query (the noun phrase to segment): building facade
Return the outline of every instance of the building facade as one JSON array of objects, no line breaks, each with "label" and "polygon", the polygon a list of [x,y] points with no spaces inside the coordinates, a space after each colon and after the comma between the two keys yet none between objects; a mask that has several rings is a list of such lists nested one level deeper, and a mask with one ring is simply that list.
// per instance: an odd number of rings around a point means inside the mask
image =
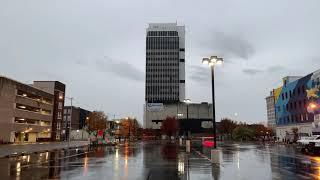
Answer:
[{"label": "building facade", "polygon": [[[303,77],[287,77],[283,78],[283,85],[279,88],[274,90],[275,107],[276,123],[276,133],[277,137],[281,140],[285,139],[286,135],[292,133],[292,128],[297,128],[299,133],[306,133],[310,135],[314,133],[318,125],[314,123],[314,118],[318,111],[316,109],[320,107],[319,102],[319,98],[320,94],[319,90],[320,82],[320,69]],[[314,103],[314,107],[310,105]]]},{"label": "building facade", "polygon": [[145,99],[146,103],[173,103],[182,102],[185,97],[185,26],[179,26],[175,23],[151,23],[147,29],[146,36],[146,76]]},{"label": "building facade", "polygon": [[274,93],[275,92],[271,91],[269,96],[266,97],[267,113],[267,117],[268,121],[267,122],[267,126],[270,128],[275,132],[276,122],[275,123],[276,118],[275,111],[275,102]]},{"label": "building facade", "polygon": [[174,117],[179,120],[180,128],[183,132],[191,131],[189,133],[201,133],[208,129],[212,128],[212,104],[204,103],[197,104],[195,103],[188,104],[184,103],[178,103],[174,104],[159,104],[156,106],[145,106],[145,111],[144,117],[145,115],[144,127],[148,129],[161,129],[162,121],[169,117]]},{"label": "building facade", "polygon": [[81,130],[85,127],[86,123],[86,120],[89,116],[91,112],[91,111],[86,110],[79,107],[72,106],[65,106],[64,109],[63,118],[62,129],[63,127],[62,134],[62,138],[63,140],[67,140],[69,138],[69,134],[70,120],[71,122],[71,130]]},{"label": "building facade", "polygon": [[54,95],[54,99],[53,103],[54,105],[53,110],[52,129],[51,141],[61,141],[62,127],[63,113],[65,98],[65,84],[62,83],[58,81],[33,81],[33,86],[48,92]]},{"label": "building facade", "polygon": [[0,76],[0,141],[6,143],[23,142],[27,142],[46,141],[50,140],[52,133],[52,126],[53,114],[55,113],[54,104],[54,95],[48,92],[42,90],[38,88],[10,79],[6,77]]}]

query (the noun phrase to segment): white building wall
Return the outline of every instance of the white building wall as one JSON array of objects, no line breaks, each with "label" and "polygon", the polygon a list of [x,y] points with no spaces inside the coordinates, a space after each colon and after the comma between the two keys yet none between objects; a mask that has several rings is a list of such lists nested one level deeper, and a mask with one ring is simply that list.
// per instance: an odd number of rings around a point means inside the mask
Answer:
[{"label": "white building wall", "polygon": [[88,132],[85,130],[72,130],[70,133],[70,138],[73,140],[88,140],[89,136]]},{"label": "white building wall", "polygon": [[[185,46],[185,27],[183,26],[178,26],[179,40],[179,45],[180,49],[184,49],[184,51],[180,51],[179,53],[179,57],[180,59],[184,59],[185,61],[185,62],[180,62],[179,63],[179,79],[185,81],[185,64],[186,61],[185,56],[185,51],[186,53]],[[183,83],[179,83],[179,99],[182,103],[185,98],[185,82]]]},{"label": "white building wall", "polygon": [[[152,120],[165,120],[168,116],[171,117],[175,117],[178,119],[186,119],[187,117],[187,105],[184,103],[180,103],[178,104],[165,104],[163,105],[163,109],[156,111],[148,111],[146,107],[144,110],[145,117],[144,122],[144,128],[160,129],[161,125],[161,122],[155,123],[157,122],[152,122]],[[189,119],[212,119],[212,105],[210,104],[205,103],[203,104],[190,104],[188,108]]]},{"label": "white building wall", "polygon": [[277,138],[281,141],[285,139],[287,133],[292,133],[292,128],[298,128],[298,133],[309,133],[307,134],[312,135],[312,123],[304,123],[302,124],[298,124],[282,126],[277,126],[276,129],[276,134]]}]

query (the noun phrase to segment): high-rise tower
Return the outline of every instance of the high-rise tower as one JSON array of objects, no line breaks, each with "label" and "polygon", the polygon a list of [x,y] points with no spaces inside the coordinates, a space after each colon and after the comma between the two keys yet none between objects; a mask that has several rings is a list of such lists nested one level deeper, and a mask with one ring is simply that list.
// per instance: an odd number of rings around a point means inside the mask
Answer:
[{"label": "high-rise tower", "polygon": [[146,40],[146,76],[145,99],[146,103],[171,103],[182,102],[185,97],[185,26],[179,26],[175,23],[151,23],[147,29]]}]

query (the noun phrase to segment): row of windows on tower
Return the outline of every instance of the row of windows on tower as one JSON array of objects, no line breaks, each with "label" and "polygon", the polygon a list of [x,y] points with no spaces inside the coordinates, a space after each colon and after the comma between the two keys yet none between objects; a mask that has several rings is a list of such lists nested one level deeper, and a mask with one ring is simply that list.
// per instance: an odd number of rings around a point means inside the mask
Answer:
[{"label": "row of windows on tower", "polygon": [[150,103],[155,102],[177,102],[179,101],[179,97],[178,96],[170,97],[166,97],[166,96],[162,98],[158,97],[153,98],[149,98],[145,99]]},{"label": "row of windows on tower", "polygon": [[176,80],[156,80],[152,79],[154,80],[147,79],[146,82],[149,83],[156,83],[154,84],[163,83],[167,83],[165,84],[174,83],[179,83],[179,80],[175,79]]},{"label": "row of windows on tower", "polygon": [[178,49],[179,47],[179,38],[172,38],[150,37],[151,38],[147,38],[146,44],[146,48],[147,50],[154,49]]},{"label": "row of windows on tower", "polygon": [[175,78],[179,76],[179,72],[177,71],[168,71],[170,72],[162,71],[161,72],[151,71],[147,70],[148,74],[147,72],[146,75],[147,79],[149,77],[168,77]]},{"label": "row of windows on tower", "polygon": [[[296,110],[300,108],[301,109],[305,109],[307,105],[307,101],[305,98],[304,100],[296,101],[288,103],[285,105],[283,105],[282,110],[283,111],[286,112],[287,110],[287,112],[292,110]],[[280,112],[281,111],[281,107],[279,105],[278,107],[278,112]]]},{"label": "row of windows on tower", "polygon": [[147,34],[147,36],[178,36],[178,32],[176,31],[149,31]]},{"label": "row of windows on tower", "polygon": [[301,95],[299,94],[304,95],[306,92],[305,86],[300,86],[302,87],[298,87],[292,90],[290,90],[287,92],[285,92],[281,94],[282,100],[283,100],[293,97]]},{"label": "row of windows on tower", "polygon": [[166,94],[170,93],[173,94],[177,94],[179,90],[180,89],[171,86],[170,87],[152,88],[147,88],[146,90],[147,94]]},{"label": "row of windows on tower", "polygon": [[[170,69],[168,68],[173,69],[179,69],[179,62],[162,63],[149,63],[147,62],[146,64],[148,68],[159,67],[164,67],[166,69]],[[156,68],[154,69],[158,69],[160,68]]]},{"label": "row of windows on tower", "polygon": [[177,50],[173,51],[169,51],[171,52],[165,51],[163,51],[149,52],[147,50],[146,55],[179,55],[179,51],[175,51]]},{"label": "row of windows on tower", "polygon": [[157,63],[155,62],[163,63],[171,61],[172,62],[177,62],[179,61],[179,57],[164,57],[158,58],[160,57],[150,58],[151,57],[147,58],[147,63]]},{"label": "row of windows on tower", "polygon": [[153,43],[149,43],[151,44],[147,44],[147,49],[160,49],[158,50],[165,49],[175,49],[179,48],[179,45],[177,44],[165,44]]},{"label": "row of windows on tower", "polygon": [[161,60],[165,61],[169,61],[167,60],[171,61],[174,61],[179,60],[179,55],[174,55],[176,56],[150,56],[152,57],[148,56],[147,59],[146,57],[147,61],[163,61]]},{"label": "row of windows on tower", "polygon": [[177,90],[179,89],[179,86],[177,85],[172,86],[174,85],[160,85],[158,86],[146,86],[146,90],[149,90],[156,91],[168,89]]},{"label": "row of windows on tower", "polygon": [[157,95],[155,94],[164,95],[173,95],[173,96],[177,94],[178,94],[178,90],[166,89],[159,89],[157,90],[147,90],[147,94],[152,95]]},{"label": "row of windows on tower", "polygon": [[152,65],[151,67],[150,65],[148,69],[146,69],[146,72],[151,72],[149,73],[154,72],[164,72],[169,73],[174,72],[178,73],[179,69],[177,66],[177,68],[163,69],[156,68],[152,69]]},{"label": "row of windows on tower", "polygon": [[278,118],[278,124],[282,124],[295,123],[299,122],[308,121],[309,119],[309,114],[307,113],[303,113],[299,114],[289,115],[284,117]]},{"label": "row of windows on tower", "polygon": [[170,43],[168,44],[171,44],[179,43],[179,37],[147,37],[146,42],[146,44],[153,43],[166,44]]},{"label": "row of windows on tower", "polygon": [[162,92],[151,92],[147,93],[147,96],[152,98],[153,97],[160,97],[158,96],[162,97],[160,96],[165,97],[174,97],[180,94],[179,93],[179,92],[164,91]]}]

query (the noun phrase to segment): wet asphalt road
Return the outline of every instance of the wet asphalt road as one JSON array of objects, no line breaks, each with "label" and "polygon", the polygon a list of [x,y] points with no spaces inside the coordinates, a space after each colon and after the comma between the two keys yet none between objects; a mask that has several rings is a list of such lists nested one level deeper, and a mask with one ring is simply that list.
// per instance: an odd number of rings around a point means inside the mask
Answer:
[{"label": "wet asphalt road", "polygon": [[188,179],[195,180],[218,179],[241,179],[245,180],[266,179],[320,179],[320,157],[304,155],[291,146],[279,145],[257,144],[221,144],[220,164],[212,165],[207,158],[210,154],[210,149],[201,147],[200,144],[194,143],[191,153],[185,153],[184,148],[179,148],[175,143],[155,142],[123,144],[118,147],[101,147],[94,149],[88,148],[47,152],[23,156],[0,159],[0,171],[1,179],[97,179],[120,180],[132,179],[135,180],[165,180]]}]

